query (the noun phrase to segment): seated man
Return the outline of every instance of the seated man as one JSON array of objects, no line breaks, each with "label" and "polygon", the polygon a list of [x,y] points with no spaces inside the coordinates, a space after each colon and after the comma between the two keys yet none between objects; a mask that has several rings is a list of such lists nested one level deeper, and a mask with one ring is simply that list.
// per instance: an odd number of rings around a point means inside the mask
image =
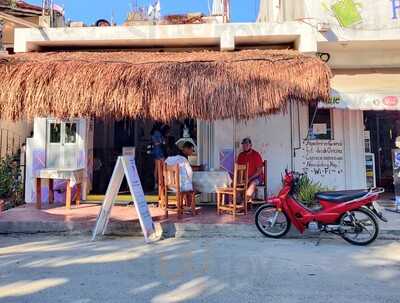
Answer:
[{"label": "seated man", "polygon": [[187,158],[192,155],[194,151],[194,145],[188,141],[183,144],[179,153],[175,156],[171,156],[166,159],[165,163],[170,166],[178,164],[179,168],[180,184],[181,191],[184,192],[193,191],[192,179],[193,173],[191,166]]},{"label": "seated man", "polygon": [[263,161],[261,155],[256,151],[252,148],[252,144],[251,139],[247,137],[242,140],[242,147],[243,151],[239,155],[237,161],[238,164],[243,165],[248,164],[248,173],[249,183],[248,188],[246,194],[251,200],[256,190],[256,186],[257,186],[263,183]]}]

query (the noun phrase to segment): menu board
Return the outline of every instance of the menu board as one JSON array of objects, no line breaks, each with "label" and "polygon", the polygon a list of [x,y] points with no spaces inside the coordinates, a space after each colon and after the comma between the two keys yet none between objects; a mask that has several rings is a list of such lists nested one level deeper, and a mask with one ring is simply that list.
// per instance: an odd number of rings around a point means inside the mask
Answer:
[{"label": "menu board", "polygon": [[111,209],[117,197],[124,176],[126,177],[139,219],[140,224],[145,238],[146,242],[150,242],[150,238],[155,234],[155,230],[151,215],[147,204],[136,166],[134,156],[120,156],[117,160],[112,177],[109,183],[105,198],[98,216],[95,228],[93,232],[93,241],[99,233],[104,234],[106,230],[111,212]]},{"label": "menu board", "polygon": [[139,219],[141,227],[146,239],[148,239],[154,231],[154,225],[152,219],[144,193],[139,176],[137,170],[135,162],[135,158],[131,156],[125,156],[121,157],[126,177],[128,182],[129,188],[135,204],[136,209]]},{"label": "menu board", "polygon": [[331,140],[305,140],[301,152],[301,164],[302,170],[314,180],[319,182],[323,185],[329,187],[334,184],[339,188],[345,187],[344,180],[345,173],[344,170],[344,147],[342,142]]}]

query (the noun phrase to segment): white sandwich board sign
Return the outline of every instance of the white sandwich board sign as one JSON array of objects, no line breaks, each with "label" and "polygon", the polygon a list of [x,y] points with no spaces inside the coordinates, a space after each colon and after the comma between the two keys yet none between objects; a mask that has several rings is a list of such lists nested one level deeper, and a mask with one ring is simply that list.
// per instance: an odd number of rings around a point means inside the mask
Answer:
[{"label": "white sandwich board sign", "polygon": [[151,215],[148,207],[140,180],[138,174],[135,162],[135,158],[132,156],[119,156],[116,163],[100,212],[98,216],[95,228],[93,232],[93,240],[100,234],[104,235],[107,227],[112,207],[117,197],[124,176],[126,177],[139,220],[146,242],[150,242],[151,238],[155,235],[155,230]]}]

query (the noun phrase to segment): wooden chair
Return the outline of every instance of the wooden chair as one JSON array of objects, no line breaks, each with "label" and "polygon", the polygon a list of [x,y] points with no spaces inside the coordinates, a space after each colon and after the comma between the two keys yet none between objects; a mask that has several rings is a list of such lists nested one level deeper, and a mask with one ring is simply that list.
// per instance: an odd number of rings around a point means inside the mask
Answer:
[{"label": "wooden chair", "polygon": [[[232,212],[234,218],[238,212],[242,211],[247,215],[248,207],[248,198],[246,194],[248,183],[248,164],[244,165],[235,164],[234,170],[234,174],[233,187],[229,188],[217,188],[217,212],[219,216],[223,211],[227,211]],[[227,202],[225,198],[230,198],[231,196],[231,201]],[[243,203],[239,204],[239,198],[242,198],[242,202]]]},{"label": "wooden chair", "polygon": [[[161,207],[165,210],[166,216],[168,216],[168,210],[176,211],[178,215],[178,218],[182,216],[185,211],[189,211],[193,215],[197,214],[196,204],[194,191],[182,191],[180,187],[180,181],[179,166],[178,164],[171,166],[164,163],[162,172],[163,180],[158,184],[161,185],[162,193],[160,193],[161,203],[160,202]],[[172,192],[175,196],[175,199],[172,199],[171,194]]]},{"label": "wooden chair", "polygon": [[156,180],[158,187],[158,207],[164,208],[165,199],[164,198],[165,187],[164,182],[164,176],[163,172],[164,168],[164,161],[162,160],[155,160],[155,164],[157,173],[157,180]]},{"label": "wooden chair", "polygon": [[268,173],[267,164],[267,160],[264,160],[263,163],[263,168],[264,182],[261,184],[257,186],[257,191],[262,188],[264,196],[264,199],[259,199],[255,198],[251,200],[253,201],[248,201],[248,203],[250,206],[263,204],[268,198],[268,180],[267,175],[268,177],[267,171]]}]

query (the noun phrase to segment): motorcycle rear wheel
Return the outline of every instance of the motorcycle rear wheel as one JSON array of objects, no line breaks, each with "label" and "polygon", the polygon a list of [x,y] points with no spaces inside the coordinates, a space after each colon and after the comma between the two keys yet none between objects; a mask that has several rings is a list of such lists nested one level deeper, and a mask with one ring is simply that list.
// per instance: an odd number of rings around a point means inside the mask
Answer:
[{"label": "motorcycle rear wheel", "polygon": [[[258,229],[262,234],[268,237],[275,238],[281,238],[290,230],[291,224],[290,220],[286,214],[281,211],[279,213],[275,206],[271,205],[263,205],[257,209],[255,216],[255,222]],[[276,221],[274,226],[272,226],[272,221],[276,215]]]},{"label": "motorcycle rear wheel", "polygon": [[[347,213],[343,214],[340,220],[340,224],[345,227],[354,226],[354,231],[342,234],[342,238],[346,241],[354,245],[362,246],[367,245],[373,242],[377,237],[379,233],[379,226],[377,221],[374,215],[370,211],[360,208],[350,212],[351,216]],[[363,234],[367,236],[363,238],[358,237]]]}]

